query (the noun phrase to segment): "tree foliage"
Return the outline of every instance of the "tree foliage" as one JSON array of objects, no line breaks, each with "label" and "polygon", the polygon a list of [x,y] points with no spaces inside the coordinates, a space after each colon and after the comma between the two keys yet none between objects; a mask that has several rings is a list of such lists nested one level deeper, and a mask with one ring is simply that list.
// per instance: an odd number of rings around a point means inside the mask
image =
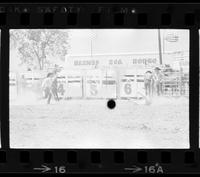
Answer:
[{"label": "tree foliage", "polygon": [[40,29],[33,29],[27,30],[11,30],[10,35],[10,45],[11,49],[15,48],[18,52],[20,54],[21,64],[25,64],[26,66],[31,67],[35,69],[43,70],[44,69],[53,63],[55,62],[50,59],[51,58],[63,60],[64,60],[68,50],[69,46],[68,40],[69,38],[68,32],[66,30],[48,29],[44,30]]}]

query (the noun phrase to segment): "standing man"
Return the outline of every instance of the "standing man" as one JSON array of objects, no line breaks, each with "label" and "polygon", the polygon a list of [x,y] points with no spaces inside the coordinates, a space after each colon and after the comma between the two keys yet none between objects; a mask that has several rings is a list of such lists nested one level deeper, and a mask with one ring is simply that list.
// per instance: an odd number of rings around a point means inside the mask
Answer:
[{"label": "standing man", "polygon": [[50,103],[52,95],[52,86],[53,78],[52,80],[53,77],[53,73],[48,73],[46,78],[43,80],[42,84],[42,88],[45,93],[45,98],[47,98],[47,104],[51,104]]},{"label": "standing man", "polygon": [[157,96],[160,96],[162,93],[162,78],[163,78],[162,74],[160,70],[162,70],[158,67],[157,66],[154,70],[153,78],[156,91]]},{"label": "standing man", "polygon": [[23,74],[20,79],[19,83],[20,89],[20,93],[21,95],[25,93],[26,93],[26,79],[24,75],[25,74]]},{"label": "standing man", "polygon": [[57,78],[57,74],[58,73],[54,72],[52,80],[52,93],[56,101],[59,101],[58,93],[58,89]]},{"label": "standing man", "polygon": [[153,80],[152,76],[152,72],[151,71],[147,71],[144,76],[144,78],[145,92],[146,96],[152,96],[152,88],[153,90],[152,85],[152,78]]}]

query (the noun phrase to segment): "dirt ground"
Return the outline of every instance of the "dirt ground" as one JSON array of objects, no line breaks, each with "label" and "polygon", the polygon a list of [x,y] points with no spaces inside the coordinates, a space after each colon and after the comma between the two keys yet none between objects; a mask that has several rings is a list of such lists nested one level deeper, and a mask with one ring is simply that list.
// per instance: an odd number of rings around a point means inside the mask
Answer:
[{"label": "dirt ground", "polygon": [[129,100],[116,100],[116,108],[111,110],[107,108],[107,100],[63,100],[59,102],[54,101],[49,105],[46,104],[45,100],[35,101],[26,99],[26,103],[21,99],[16,102],[11,102],[10,109],[10,143],[12,148],[145,148],[189,148],[189,99],[184,97],[180,98],[155,98],[151,105],[145,105],[144,100],[139,101]]}]

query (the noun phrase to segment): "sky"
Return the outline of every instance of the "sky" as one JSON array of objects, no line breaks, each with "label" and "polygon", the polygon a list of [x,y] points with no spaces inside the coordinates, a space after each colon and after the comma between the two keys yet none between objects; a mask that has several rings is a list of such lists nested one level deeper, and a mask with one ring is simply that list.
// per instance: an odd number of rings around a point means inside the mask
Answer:
[{"label": "sky", "polygon": [[[104,29],[82,30],[76,29],[70,31],[71,41],[70,40],[71,48],[69,51],[69,55],[91,55],[92,52],[93,55],[98,54],[116,54],[131,53],[135,54],[140,53],[158,53],[158,30],[154,29],[119,29],[121,30],[115,29]],[[170,33],[176,34],[179,36],[179,40],[176,42],[161,41],[162,48],[167,52],[177,51],[182,50],[189,50],[189,30],[161,30],[161,37],[162,39]]]}]

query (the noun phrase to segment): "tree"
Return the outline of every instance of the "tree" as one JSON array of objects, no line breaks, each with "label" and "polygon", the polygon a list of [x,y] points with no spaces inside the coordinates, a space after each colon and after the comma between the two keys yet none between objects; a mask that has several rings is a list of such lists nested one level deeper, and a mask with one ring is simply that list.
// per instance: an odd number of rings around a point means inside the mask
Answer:
[{"label": "tree", "polygon": [[54,62],[50,60],[49,57],[59,58],[60,60],[64,60],[67,53],[67,51],[69,47],[68,39],[69,39],[68,31],[67,30],[47,29],[28,29],[24,30],[11,30],[10,35],[10,45],[11,49],[14,48],[19,52],[22,66],[24,63],[28,67],[32,67],[36,69],[42,70],[49,66],[49,65]]}]

